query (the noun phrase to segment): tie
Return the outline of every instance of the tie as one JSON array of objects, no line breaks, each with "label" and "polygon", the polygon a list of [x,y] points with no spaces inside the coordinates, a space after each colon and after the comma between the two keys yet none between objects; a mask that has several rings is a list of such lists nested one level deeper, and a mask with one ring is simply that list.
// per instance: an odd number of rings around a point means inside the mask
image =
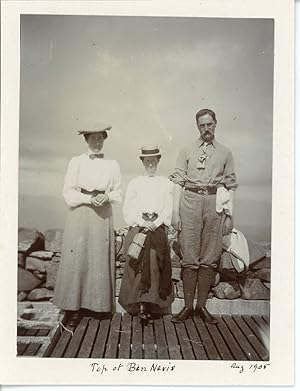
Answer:
[{"label": "tie", "polygon": [[196,168],[201,169],[205,169],[206,165],[206,161],[208,157],[207,155],[208,149],[208,145],[209,147],[210,143],[204,142],[202,146],[203,153],[202,155],[198,157],[198,164],[197,162]]},{"label": "tie", "polygon": [[104,154],[102,153],[100,154],[93,154],[89,155],[89,157],[91,160],[95,160],[93,159],[97,158],[103,159],[104,158]]}]

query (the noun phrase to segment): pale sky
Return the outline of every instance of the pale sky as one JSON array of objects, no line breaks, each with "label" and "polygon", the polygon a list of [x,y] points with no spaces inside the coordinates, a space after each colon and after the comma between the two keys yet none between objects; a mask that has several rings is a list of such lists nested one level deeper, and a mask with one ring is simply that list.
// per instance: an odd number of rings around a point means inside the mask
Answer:
[{"label": "pale sky", "polygon": [[[252,225],[270,225],[271,209],[272,158],[273,20],[241,19],[137,17],[67,16],[21,15],[20,163],[20,195],[33,196],[47,196],[60,198],[67,163],[71,157],[86,151],[84,139],[76,134],[76,130],[91,120],[103,121],[112,125],[112,130],[104,148],[105,157],[117,159],[123,172],[125,188],[129,178],[142,172],[142,167],[138,157],[138,147],[143,144],[155,143],[162,147],[163,154],[159,172],[167,176],[174,167],[178,150],[198,137],[198,131],[195,124],[195,114],[198,109],[208,107],[216,112],[218,121],[216,136],[218,141],[228,146],[233,152],[239,184],[237,202],[247,201],[247,211],[240,210],[238,220],[242,225],[249,214]],[[250,207],[257,208],[257,202],[264,203],[263,215]]]}]

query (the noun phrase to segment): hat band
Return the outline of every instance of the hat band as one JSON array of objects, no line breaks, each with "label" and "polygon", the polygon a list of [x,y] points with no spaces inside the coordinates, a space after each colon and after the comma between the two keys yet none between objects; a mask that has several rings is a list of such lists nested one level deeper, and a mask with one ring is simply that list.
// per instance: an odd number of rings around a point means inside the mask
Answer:
[{"label": "hat band", "polygon": [[155,154],[159,153],[159,149],[155,149],[151,150],[141,150],[142,154],[144,155],[151,154]]}]

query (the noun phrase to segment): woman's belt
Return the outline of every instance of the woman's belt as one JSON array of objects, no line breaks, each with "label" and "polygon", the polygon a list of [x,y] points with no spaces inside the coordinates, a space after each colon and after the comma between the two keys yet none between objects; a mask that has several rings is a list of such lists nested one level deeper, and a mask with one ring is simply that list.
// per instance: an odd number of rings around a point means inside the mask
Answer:
[{"label": "woman's belt", "polygon": [[102,191],[98,190],[89,191],[82,188],[81,189],[81,193],[95,197],[100,194],[105,194],[105,192],[103,189]]},{"label": "woman's belt", "polygon": [[212,195],[217,193],[217,187],[215,186],[198,186],[196,187],[185,187],[185,190],[189,191],[202,195]]}]

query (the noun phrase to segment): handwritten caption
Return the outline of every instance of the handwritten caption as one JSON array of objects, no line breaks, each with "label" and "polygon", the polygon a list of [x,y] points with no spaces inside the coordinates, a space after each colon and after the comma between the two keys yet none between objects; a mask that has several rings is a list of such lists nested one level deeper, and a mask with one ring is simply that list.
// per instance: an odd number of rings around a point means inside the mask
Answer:
[{"label": "handwritten caption", "polygon": [[171,372],[175,370],[176,366],[170,363],[166,364],[153,363],[149,364],[144,364],[142,365],[136,362],[120,363],[115,365],[107,363],[92,362],[91,365],[91,372],[99,375],[103,375],[107,373],[113,372],[117,373],[118,372],[139,373],[143,372],[162,373]]},{"label": "handwritten caption", "polygon": [[247,364],[235,363],[237,362],[230,364],[230,368],[238,372],[239,373],[252,373],[265,371],[270,365],[270,363],[258,364],[257,363]]}]

